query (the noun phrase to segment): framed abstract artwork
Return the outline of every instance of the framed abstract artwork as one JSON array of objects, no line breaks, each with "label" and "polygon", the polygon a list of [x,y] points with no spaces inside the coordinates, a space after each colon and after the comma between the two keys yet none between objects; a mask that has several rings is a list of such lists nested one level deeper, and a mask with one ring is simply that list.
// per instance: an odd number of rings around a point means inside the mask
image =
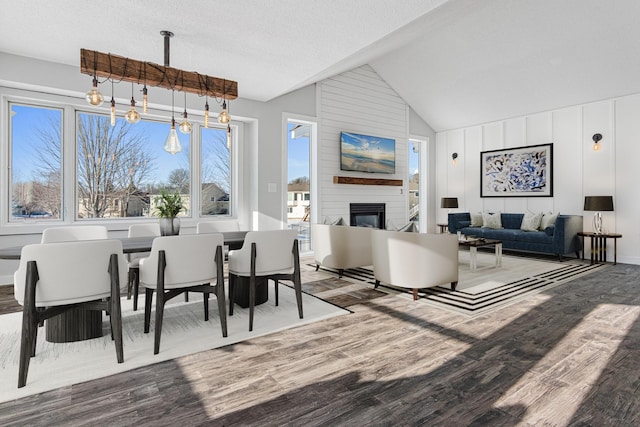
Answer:
[{"label": "framed abstract artwork", "polygon": [[481,167],[481,197],[553,197],[553,144],[539,145],[497,150],[485,151],[480,153]]}]

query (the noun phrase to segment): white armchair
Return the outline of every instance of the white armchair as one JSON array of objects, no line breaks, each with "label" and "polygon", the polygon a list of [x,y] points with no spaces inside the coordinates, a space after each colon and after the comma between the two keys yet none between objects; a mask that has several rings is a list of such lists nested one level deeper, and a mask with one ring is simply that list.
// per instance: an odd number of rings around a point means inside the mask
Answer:
[{"label": "white armchair", "polygon": [[115,344],[118,364],[123,362],[122,328],[119,285],[126,280],[127,270],[127,263],[122,251],[122,243],[117,240],[96,240],[71,242],[27,245],[22,249],[19,267],[14,276],[14,291],[16,300],[23,306],[23,319],[18,384],[19,388],[26,385],[30,357],[34,357],[38,323],[75,308],[80,307],[90,310],[103,310],[110,314],[111,329]]},{"label": "white armchair", "polygon": [[83,240],[95,240],[108,239],[108,233],[106,227],[94,225],[85,225],[83,226],[65,226],[45,229],[42,234],[41,243],[50,243],[65,242]]},{"label": "white armchair", "polygon": [[236,281],[238,276],[249,277],[249,331],[252,331],[256,289],[256,277],[264,277],[275,281],[275,302],[278,306],[278,292],[279,280],[289,280],[293,282],[296,295],[299,317],[303,319],[303,314],[299,256],[297,236],[297,230],[271,230],[269,231],[253,231],[247,232],[242,249],[230,251],[228,255],[229,263],[229,292],[230,304],[229,315],[233,314]]},{"label": "white armchair", "polygon": [[222,333],[223,337],[227,337],[227,327],[225,303],[224,280],[222,257],[223,234],[218,233],[211,234],[166,236],[154,239],[151,252],[148,258],[141,259],[139,264],[140,274],[140,283],[145,289],[145,309],[144,332],[148,334],[150,327],[150,319],[153,294],[156,293],[155,325],[154,354],[159,354],[160,341],[165,303],[176,296],[187,291],[202,292],[204,301],[205,321],[208,321],[208,295],[213,294],[217,296]]},{"label": "white armchair", "polygon": [[458,244],[456,235],[448,234],[430,234],[377,230],[372,233],[372,253],[374,273],[376,281],[376,288],[381,282],[394,286],[412,289],[414,300],[418,298],[418,290],[451,282],[451,287],[454,291],[458,281]]},{"label": "white armchair", "polygon": [[312,224],[311,228],[312,242],[317,271],[320,265],[331,268],[338,269],[340,278],[342,276],[344,269],[360,267],[372,265],[371,250],[371,234],[376,230],[368,227],[340,226],[336,225],[316,224]]}]

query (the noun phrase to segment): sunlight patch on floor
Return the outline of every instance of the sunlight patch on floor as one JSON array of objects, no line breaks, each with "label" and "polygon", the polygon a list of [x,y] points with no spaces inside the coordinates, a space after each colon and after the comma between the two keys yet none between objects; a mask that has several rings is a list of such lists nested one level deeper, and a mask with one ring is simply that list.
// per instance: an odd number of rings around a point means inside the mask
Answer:
[{"label": "sunlight patch on floor", "polygon": [[[592,311],[561,340],[516,383],[509,390],[505,391],[502,398],[495,403],[497,407],[509,412],[508,407],[522,407],[522,401],[535,402],[526,408],[526,412],[520,422],[527,425],[539,425],[552,418],[559,425],[564,425],[570,421],[600,377],[628,332],[640,315],[640,307],[623,305],[599,305]],[[618,319],[613,329],[607,320],[607,314],[613,311],[628,312]],[[561,413],[552,409],[558,407],[558,402],[563,402],[564,409]],[[570,355],[566,356],[567,348],[573,349]],[[581,369],[587,365],[589,369]]]}]

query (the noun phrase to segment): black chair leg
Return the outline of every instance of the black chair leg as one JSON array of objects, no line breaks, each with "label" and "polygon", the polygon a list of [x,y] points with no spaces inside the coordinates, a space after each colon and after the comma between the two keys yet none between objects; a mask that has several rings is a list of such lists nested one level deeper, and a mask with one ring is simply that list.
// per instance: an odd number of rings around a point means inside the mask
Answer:
[{"label": "black chair leg", "polygon": [[18,388],[25,387],[27,378],[30,360],[31,357],[35,356],[35,338],[39,322],[36,310],[35,303],[36,284],[39,279],[36,263],[35,261],[29,261],[27,267],[27,273],[25,287],[21,341],[18,380]]},{"label": "black chair leg", "polygon": [[299,314],[299,318],[302,319],[303,317],[302,295],[301,286],[301,280],[298,278],[294,283],[295,290],[298,309]]},{"label": "black chair leg", "polygon": [[154,290],[149,288],[145,288],[145,303],[144,326],[144,333],[148,333],[150,328],[150,322],[152,302]]},{"label": "black chair leg", "polygon": [[110,260],[110,266],[109,270],[111,277],[111,297],[109,303],[110,321],[112,333],[112,337],[115,341],[116,353],[118,363],[124,363],[123,347],[122,326],[121,306],[120,297],[118,263],[118,255],[112,254]]},{"label": "black chair leg", "polygon": [[223,338],[228,336],[227,328],[226,309],[225,305],[224,282],[216,286],[218,306],[220,320]]},{"label": "black chair leg", "polygon": [[250,278],[249,299],[249,310],[250,308],[249,317],[249,331],[253,331],[254,305],[255,307],[255,277],[253,274]]},{"label": "black chair leg", "polygon": [[134,268],[129,268],[128,273],[127,292],[127,300],[130,300],[132,295],[132,291],[134,278]]},{"label": "black chair leg", "polygon": [[[276,279],[274,280],[275,284],[275,305],[278,306],[279,304],[279,281]],[[267,280],[268,282],[268,279]]]},{"label": "black chair leg", "polygon": [[138,303],[139,283],[139,268],[134,271],[133,293],[133,311],[137,311],[138,307]]},{"label": "black chair leg", "polygon": [[203,293],[204,311],[204,320],[207,321],[209,320],[209,293],[205,292]]},{"label": "black chair leg", "polygon": [[235,291],[236,276],[231,274],[229,274],[229,282],[228,280],[229,286],[229,316],[232,316],[233,314],[234,305]]},{"label": "black chair leg", "polygon": [[156,297],[156,307],[155,326],[154,349],[154,354],[158,354],[160,345],[163,318],[164,304],[164,291],[158,291]]}]

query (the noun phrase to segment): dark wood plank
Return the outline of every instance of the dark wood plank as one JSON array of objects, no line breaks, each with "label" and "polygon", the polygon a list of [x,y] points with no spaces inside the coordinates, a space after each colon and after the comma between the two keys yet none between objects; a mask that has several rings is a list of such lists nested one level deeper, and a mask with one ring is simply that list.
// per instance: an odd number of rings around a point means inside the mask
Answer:
[{"label": "dark wood plank", "polygon": [[[374,293],[371,286],[332,277],[322,279],[310,268],[303,269],[304,290],[334,299],[349,301],[352,314],[338,317],[100,379],[9,402],[0,405],[0,425],[139,425],[170,424],[195,425],[493,425],[640,425],[640,396],[637,392],[640,363],[640,267],[618,264],[532,297],[527,301],[472,318],[432,307],[406,297]],[[12,292],[0,289],[0,306],[13,298]]]}]

